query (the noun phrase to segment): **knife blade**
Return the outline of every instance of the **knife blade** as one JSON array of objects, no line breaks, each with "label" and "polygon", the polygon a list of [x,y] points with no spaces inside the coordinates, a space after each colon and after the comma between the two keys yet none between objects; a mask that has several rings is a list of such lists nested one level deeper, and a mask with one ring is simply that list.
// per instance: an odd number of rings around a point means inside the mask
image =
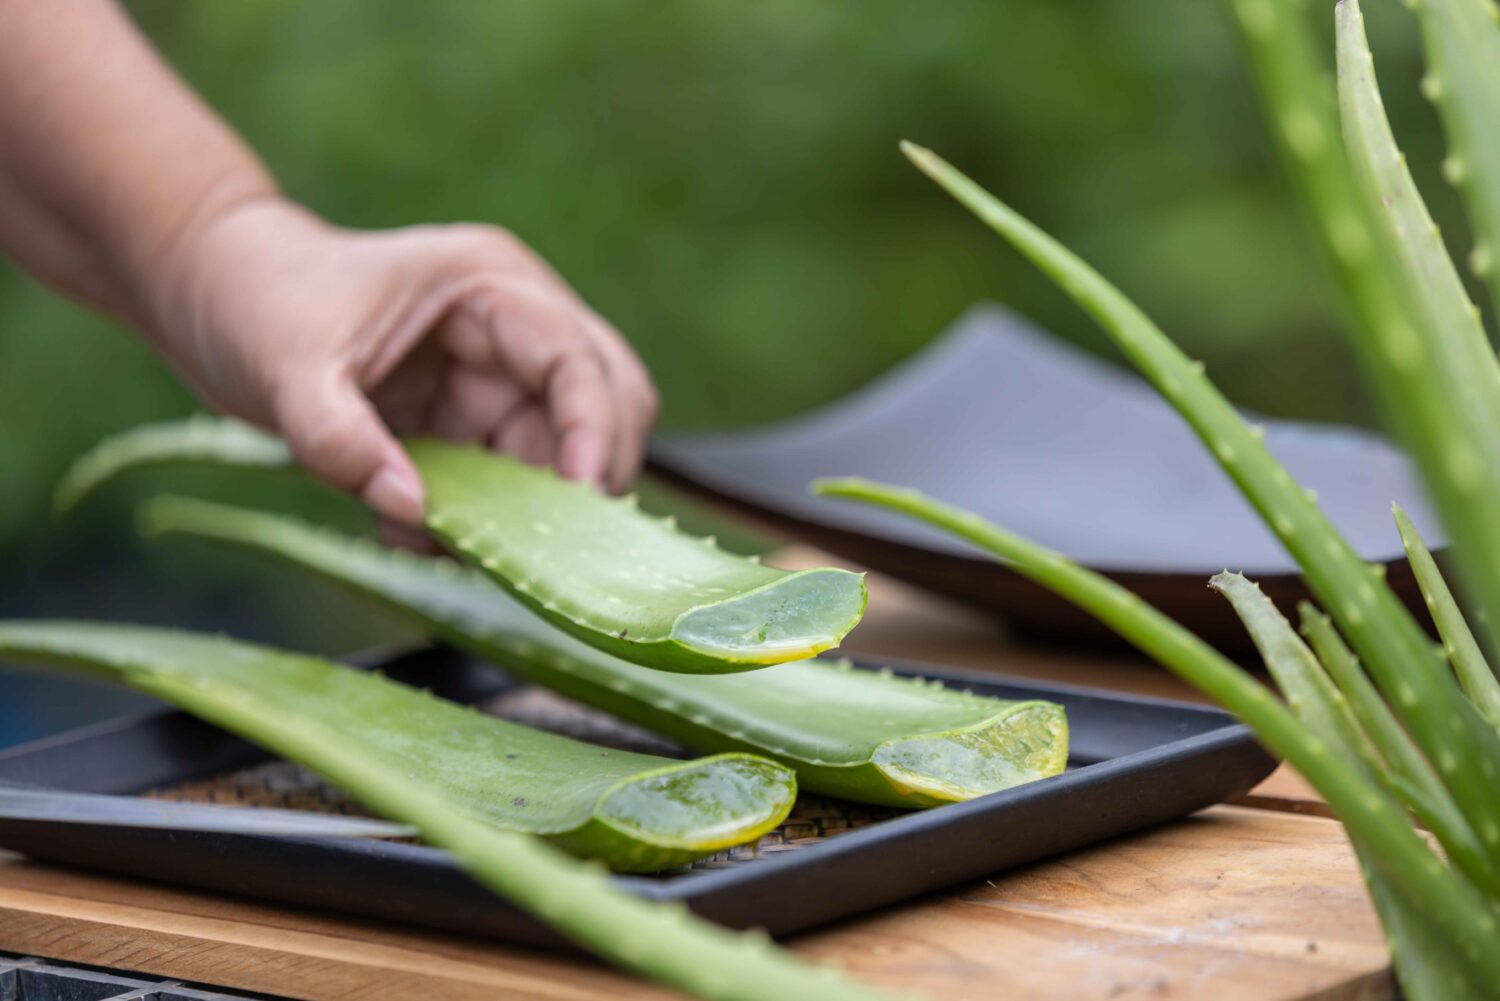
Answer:
[{"label": "knife blade", "polygon": [[376,819],[284,809],[217,805],[102,794],[85,793],[0,783],[0,820],[61,823],[264,836],[344,837],[367,838],[409,837],[417,833],[413,827]]}]

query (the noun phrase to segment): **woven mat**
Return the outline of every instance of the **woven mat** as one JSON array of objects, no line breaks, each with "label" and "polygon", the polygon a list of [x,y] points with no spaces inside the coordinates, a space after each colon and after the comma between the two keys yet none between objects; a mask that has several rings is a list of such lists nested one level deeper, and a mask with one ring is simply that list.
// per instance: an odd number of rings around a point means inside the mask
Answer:
[{"label": "woven mat", "polygon": [[[303,767],[286,761],[273,761],[261,765],[197,781],[169,786],[145,794],[153,798],[235,805],[271,807],[353,815],[370,815],[355,800]],[[615,748],[675,757],[689,756],[681,748],[649,732],[541,689],[526,687],[499,694],[478,705],[485,712],[540,729]],[[903,811],[859,804],[802,793],[786,821],[753,844],[742,845],[695,862],[688,869],[723,868],[744,864],[774,853],[797,849],[898,815]]]}]

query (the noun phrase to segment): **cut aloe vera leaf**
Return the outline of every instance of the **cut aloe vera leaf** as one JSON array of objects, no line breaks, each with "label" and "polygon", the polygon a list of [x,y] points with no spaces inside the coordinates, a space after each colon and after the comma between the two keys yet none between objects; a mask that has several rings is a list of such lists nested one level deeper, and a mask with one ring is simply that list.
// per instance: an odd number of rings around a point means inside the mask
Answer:
[{"label": "cut aloe vera leaf", "polygon": [[450,561],[411,555],[280,516],[191,499],[162,497],[143,506],[140,524],[147,533],[175,532],[239,546],[303,568],[346,587],[433,635],[534,683],[613,714],[699,750],[753,752],[773,757],[796,770],[801,788],[869,803],[915,807],[965,800],[1061,772],[1067,761],[1068,729],[1063,708],[1045,701],[1003,701],[937,685],[818,660],[775,666],[751,673],[708,676],[666,674],[620,660],[552,629],[499,592],[478,572]]},{"label": "cut aloe vera leaf", "polygon": [[993,525],[977,515],[928,498],[916,491],[853,478],[820,481],[813,486],[819,494],[846,498],[904,514],[979,546],[1020,574],[1077,605],[1165,667],[1240,717],[1268,749],[1284,758],[1318,789],[1355,839],[1368,843],[1371,858],[1395,890],[1447,936],[1462,956],[1491,984],[1500,982],[1500,951],[1493,948],[1500,926],[1493,904],[1454,870],[1444,865],[1412,828],[1399,801],[1357,769],[1320,734],[1313,733],[1265,687],[1202,640],[1124,588],[1052,551]]},{"label": "cut aloe vera leaf", "polygon": [[[406,442],[428,489],[428,528],[536,613],[592,646],[648,667],[689,674],[733,672],[804,659],[836,646],[863,616],[867,594],[862,575],[830,567],[787,573],[723,551],[711,541],[680,533],[669,519],[656,519],[637,510],[633,498],[612,499],[551,473],[476,447],[422,439]],[[59,505],[73,505],[107,480],[130,469],[186,462],[257,468],[292,468],[292,456],[279,440],[234,421],[198,418],[190,421],[141,427],[105,441],[75,463],[58,490]]]},{"label": "cut aloe vera leaf", "polygon": [[[45,666],[62,665],[115,681],[128,672],[133,684],[227,730],[243,734],[276,753],[315,770],[383,816],[415,826],[429,843],[445,849],[484,885],[555,930],[613,964],[710,1001],[766,1001],[801,997],[840,1001],[891,1001],[891,996],[850,982],[833,969],[802,962],[754,933],[736,933],[697,919],[679,906],[646,902],[613,886],[601,864],[577,862],[534,837],[499,828],[476,815],[471,804],[444,786],[424,782],[361,739],[363,730],[341,731],[297,701],[295,712],[270,707],[233,671],[175,671],[170,665],[144,669],[124,654],[128,651],[155,665],[157,658],[142,628],[66,624],[0,623],[0,654],[23,656]],[[125,648],[115,648],[105,634],[127,632]],[[197,637],[218,657],[226,652],[223,644]],[[177,635],[156,630],[177,649]]]},{"label": "cut aloe vera leaf", "polygon": [[1439,568],[1415,526],[1398,505],[1393,511],[1408,559],[1443,643],[1445,651],[1468,695],[1475,705],[1495,726],[1500,727],[1500,683],[1482,652]]},{"label": "cut aloe vera leaf", "polygon": [[711,542],[679,533],[671,521],[642,515],[631,498],[612,500],[583,485],[479,448],[426,439],[406,443],[429,491],[429,529],[536,612],[588,644],[648,667],[693,673],[716,673],[804,659],[836,646],[862,616],[867,598],[862,575],[828,567],[788,573],[727,553]]},{"label": "cut aloe vera leaf", "polygon": [[[795,799],[795,777],[785,766],[755,755],[735,754],[685,761],[604,748],[500,720],[368,673],[242,642],[155,628],[70,622],[0,623],[0,653],[92,672],[174,703],[183,686],[211,686],[233,696],[249,714],[301,716],[361,747],[365,754],[442,792],[477,817],[504,828],[543,836],[576,855],[600,859],[620,871],[659,871],[759,837],[785,819]],[[253,728],[239,733],[255,741]]]}]

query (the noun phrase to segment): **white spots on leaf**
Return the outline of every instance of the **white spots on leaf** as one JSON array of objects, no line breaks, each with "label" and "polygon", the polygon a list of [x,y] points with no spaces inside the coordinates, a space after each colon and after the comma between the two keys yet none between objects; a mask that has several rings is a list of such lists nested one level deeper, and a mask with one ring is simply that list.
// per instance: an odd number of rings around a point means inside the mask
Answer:
[{"label": "white spots on leaf", "polygon": [[1483,471],[1483,464],[1477,452],[1466,442],[1455,440],[1448,443],[1445,458],[1445,462],[1450,480],[1461,493],[1472,495],[1480,488]]},{"label": "white spots on leaf", "polygon": [[1332,248],[1336,256],[1347,265],[1358,263],[1367,256],[1370,248],[1370,240],[1365,227],[1356,216],[1341,214],[1328,221],[1328,237]]},{"label": "white spots on leaf", "polygon": [[1469,254],[1468,261],[1469,267],[1473,275],[1477,277],[1486,277],[1494,267],[1494,256],[1489,244],[1481,242],[1475,245]]},{"label": "white spots on leaf", "polygon": [[1291,109],[1281,118],[1280,126],[1283,137],[1294,156],[1303,161],[1311,160],[1323,153],[1327,140],[1327,135],[1316,114],[1310,109],[1304,106]]},{"label": "white spots on leaf", "polygon": [[1246,33],[1257,40],[1265,41],[1275,29],[1277,14],[1270,0],[1236,0],[1234,7],[1235,13]]}]

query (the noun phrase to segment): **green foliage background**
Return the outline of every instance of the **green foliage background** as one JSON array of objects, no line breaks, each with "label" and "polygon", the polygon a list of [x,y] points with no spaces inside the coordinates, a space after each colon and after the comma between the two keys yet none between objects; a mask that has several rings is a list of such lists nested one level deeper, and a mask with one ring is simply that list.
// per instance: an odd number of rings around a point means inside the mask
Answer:
[{"label": "green foliage background", "polygon": [[[903,162],[895,142],[907,137],[939,149],[1110,274],[1198,356],[1239,403],[1274,413],[1365,421],[1313,258],[1275,170],[1245,81],[1225,5],[1194,0],[993,0],[711,3],[706,0],[441,0],[258,0],[254,3],[139,0],[131,9],[173,64],[260,149],[290,192],[340,224],[377,227],[471,218],[504,224],[532,242],[635,342],[661,383],[667,426],[733,426],[788,415],[840,395],[912,352],[977,299],[1005,301],[1065,337],[1096,347],[1086,319]],[[340,602],[263,578],[228,558],[143,550],[129,539],[129,506],[145,487],[117,491],[63,531],[48,515],[49,489],[68,460],[105,433],[194,408],[163,366],[129,337],[7,272],[0,275],[0,605],[5,610],[238,624],[308,648],[336,649],[380,634]],[[1417,95],[1413,26],[1394,3],[1371,14],[1391,111],[1423,182],[1437,175],[1436,121]],[[1456,218],[1447,189],[1430,183],[1440,218]],[[286,503],[281,487],[259,486],[251,498]],[[296,491],[296,505],[333,509],[310,492]]]}]

